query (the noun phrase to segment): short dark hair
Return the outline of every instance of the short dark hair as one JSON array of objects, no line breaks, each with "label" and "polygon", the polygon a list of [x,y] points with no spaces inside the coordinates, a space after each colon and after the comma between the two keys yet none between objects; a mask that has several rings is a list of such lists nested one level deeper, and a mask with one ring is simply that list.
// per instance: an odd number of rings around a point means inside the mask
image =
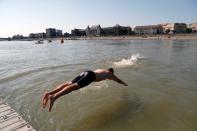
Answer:
[{"label": "short dark hair", "polygon": [[109,71],[113,73],[114,73],[114,69],[112,68],[108,68]]}]

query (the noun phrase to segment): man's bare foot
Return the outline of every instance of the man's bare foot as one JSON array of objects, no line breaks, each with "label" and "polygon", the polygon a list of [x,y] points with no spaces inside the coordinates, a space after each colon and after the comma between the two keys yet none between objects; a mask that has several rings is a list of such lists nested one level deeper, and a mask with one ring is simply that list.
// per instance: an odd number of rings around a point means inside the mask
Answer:
[{"label": "man's bare foot", "polygon": [[49,99],[49,111],[50,113],[55,100],[52,94],[51,96],[50,94]]},{"label": "man's bare foot", "polygon": [[46,91],[43,96],[44,96],[42,102],[42,107],[45,108],[49,98],[48,99],[49,95],[48,91]]}]

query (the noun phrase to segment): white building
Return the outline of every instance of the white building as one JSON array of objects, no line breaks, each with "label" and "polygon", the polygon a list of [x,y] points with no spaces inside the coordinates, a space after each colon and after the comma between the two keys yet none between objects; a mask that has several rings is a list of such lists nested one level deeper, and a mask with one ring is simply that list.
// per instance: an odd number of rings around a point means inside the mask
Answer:
[{"label": "white building", "polygon": [[197,23],[191,23],[190,25],[189,23],[189,28],[192,29],[192,32],[197,32]]},{"label": "white building", "polygon": [[145,26],[137,26],[134,28],[134,32],[139,35],[152,34],[162,34],[163,33],[163,29],[161,25],[149,25]]},{"label": "white building", "polygon": [[185,33],[187,28],[187,25],[184,23],[165,23],[167,24],[162,24],[163,29],[164,33]]}]

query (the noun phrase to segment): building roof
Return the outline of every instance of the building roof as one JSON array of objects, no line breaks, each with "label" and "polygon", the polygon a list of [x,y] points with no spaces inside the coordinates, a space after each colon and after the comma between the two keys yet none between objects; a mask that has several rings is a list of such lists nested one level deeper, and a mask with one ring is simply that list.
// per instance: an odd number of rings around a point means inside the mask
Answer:
[{"label": "building roof", "polygon": [[134,28],[159,28],[163,26],[160,25],[148,25],[144,26],[137,26]]},{"label": "building roof", "polygon": [[73,30],[81,31],[85,31],[85,29],[76,29],[76,28],[71,31],[75,31]]},{"label": "building roof", "polygon": [[54,28],[48,28],[45,30],[57,30]]},{"label": "building roof", "polygon": [[104,27],[101,29],[112,29],[117,25],[110,27]]},{"label": "building roof", "polygon": [[113,27],[121,27],[119,26],[121,25],[117,24]]},{"label": "building roof", "polygon": [[92,30],[98,30],[96,29],[100,28],[102,27],[100,25],[94,25],[89,28]]}]

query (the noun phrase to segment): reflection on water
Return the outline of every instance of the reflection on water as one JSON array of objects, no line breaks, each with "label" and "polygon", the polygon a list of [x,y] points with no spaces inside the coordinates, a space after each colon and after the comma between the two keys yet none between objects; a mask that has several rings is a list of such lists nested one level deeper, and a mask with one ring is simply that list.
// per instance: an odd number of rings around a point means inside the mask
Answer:
[{"label": "reflection on water", "polygon": [[[35,45],[34,42],[0,42],[0,97],[4,99],[38,130],[45,131],[63,130],[76,131],[96,130],[113,131],[128,131],[132,130],[137,131],[193,131],[197,129],[197,87],[196,89],[197,81],[197,42],[195,41],[148,40],[144,41],[138,40],[120,40],[116,41],[110,40],[104,40],[100,41],[66,41],[64,45],[54,41],[50,44]],[[41,109],[40,102],[42,94],[45,90],[50,90],[65,81],[71,80],[81,72],[87,69],[93,70],[97,68],[107,68],[113,66],[117,75],[126,82],[129,86],[125,87],[114,82],[109,81],[94,83],[85,88],[71,93],[57,100],[51,113],[46,110]]]}]

